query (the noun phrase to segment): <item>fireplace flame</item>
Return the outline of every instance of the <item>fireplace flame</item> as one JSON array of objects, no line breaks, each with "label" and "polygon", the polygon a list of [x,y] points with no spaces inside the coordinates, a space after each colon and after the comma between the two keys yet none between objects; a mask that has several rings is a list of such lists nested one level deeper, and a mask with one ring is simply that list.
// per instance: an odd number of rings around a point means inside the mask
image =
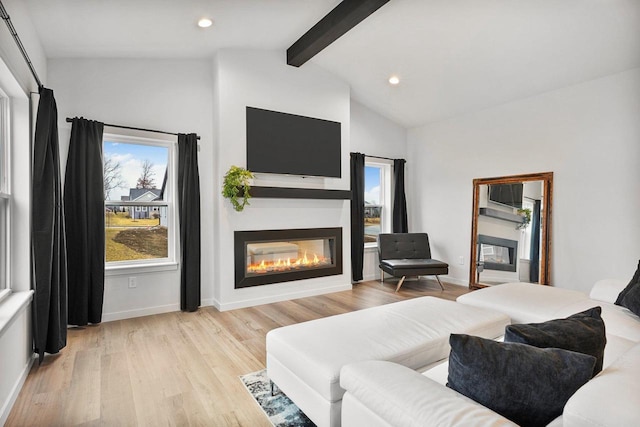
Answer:
[{"label": "fireplace flame", "polygon": [[306,250],[301,258],[294,259],[290,258],[282,259],[280,258],[275,261],[269,261],[263,260],[259,263],[251,264],[247,266],[247,273],[259,273],[279,272],[294,271],[303,268],[311,268],[331,264],[331,259],[320,256],[314,253],[312,257],[308,257]]}]

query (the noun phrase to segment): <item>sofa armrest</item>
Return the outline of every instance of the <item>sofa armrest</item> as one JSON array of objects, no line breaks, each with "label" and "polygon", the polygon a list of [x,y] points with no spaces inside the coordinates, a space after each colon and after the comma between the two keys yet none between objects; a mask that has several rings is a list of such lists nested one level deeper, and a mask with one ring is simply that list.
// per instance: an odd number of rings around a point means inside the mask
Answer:
[{"label": "sofa armrest", "polygon": [[620,292],[626,287],[627,283],[626,281],[615,279],[603,279],[596,282],[593,286],[590,293],[590,299],[611,303],[614,304]]},{"label": "sofa armrest", "polygon": [[459,425],[472,426],[516,426],[512,422],[485,407],[446,387],[404,366],[384,361],[366,361],[347,365],[341,369],[340,379],[341,385],[351,397],[343,401],[343,426],[361,424],[353,421],[357,419],[357,408],[350,407],[351,401],[355,400],[388,424],[394,426],[455,426]]}]

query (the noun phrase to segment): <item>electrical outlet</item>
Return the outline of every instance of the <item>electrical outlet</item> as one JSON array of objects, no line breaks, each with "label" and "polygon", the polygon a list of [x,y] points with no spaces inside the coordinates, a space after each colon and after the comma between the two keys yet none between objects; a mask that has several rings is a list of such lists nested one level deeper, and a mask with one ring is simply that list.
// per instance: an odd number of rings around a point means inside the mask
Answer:
[{"label": "electrical outlet", "polygon": [[460,265],[464,265],[464,256],[459,256],[458,262]]},{"label": "electrical outlet", "polygon": [[136,288],[137,286],[137,278],[135,277],[129,277],[128,282],[128,287],[131,288]]}]

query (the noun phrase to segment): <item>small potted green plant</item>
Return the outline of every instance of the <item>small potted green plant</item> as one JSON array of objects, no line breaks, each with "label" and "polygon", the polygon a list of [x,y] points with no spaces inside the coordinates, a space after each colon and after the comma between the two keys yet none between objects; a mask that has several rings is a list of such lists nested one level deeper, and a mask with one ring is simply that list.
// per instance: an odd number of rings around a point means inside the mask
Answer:
[{"label": "small potted green plant", "polygon": [[518,215],[522,216],[522,221],[521,223],[517,225],[516,229],[524,229],[530,224],[531,218],[531,210],[527,208],[523,208],[525,209],[518,209],[517,212]]},{"label": "small potted green plant", "polygon": [[[254,178],[253,173],[243,168],[232,165],[225,175],[223,182],[223,188],[222,195],[230,200],[231,203],[235,210],[239,212],[243,211],[244,207],[249,204],[250,194],[250,180]],[[241,197],[241,202],[239,199]]]}]

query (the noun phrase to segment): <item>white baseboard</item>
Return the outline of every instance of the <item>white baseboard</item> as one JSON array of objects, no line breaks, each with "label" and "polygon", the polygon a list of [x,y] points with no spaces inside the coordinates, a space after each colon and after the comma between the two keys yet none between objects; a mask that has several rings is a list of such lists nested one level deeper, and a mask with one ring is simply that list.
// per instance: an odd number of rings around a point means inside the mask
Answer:
[{"label": "white baseboard", "polygon": [[379,274],[369,274],[371,275],[367,275],[363,276],[363,281],[372,281],[381,279]]},{"label": "white baseboard", "polygon": [[446,275],[444,276],[440,276],[441,280],[447,283],[448,283],[460,286],[468,287],[469,283],[468,279],[459,279]]},{"label": "white baseboard", "polygon": [[[180,311],[180,304],[170,304],[168,305],[158,306],[143,308],[139,309],[108,313],[103,313],[101,321],[106,322],[146,316],[171,312]],[[202,299],[200,307],[211,306],[215,306],[215,299]]]},{"label": "white baseboard", "polygon": [[299,291],[281,294],[252,298],[226,303],[222,303],[214,298],[212,305],[220,311],[225,311],[277,302],[319,295],[336,292],[344,291],[353,289],[350,283],[348,284],[341,284],[323,288]]},{"label": "white baseboard", "polygon": [[34,354],[33,358],[32,356],[25,365],[23,369],[11,390],[11,392],[2,406],[0,413],[0,426],[4,426],[7,420],[11,410],[24,384],[32,366],[36,358]]},{"label": "white baseboard", "polygon": [[103,313],[102,318],[102,322],[107,322],[151,315],[177,311],[180,311],[180,304],[168,304],[170,305],[157,306],[138,309],[130,310],[108,313]]},{"label": "white baseboard", "polygon": [[[228,303],[222,303],[218,300],[214,298],[204,299],[200,302],[202,307],[208,306],[212,306],[220,311],[224,311],[289,300],[330,293],[343,291],[352,289],[352,284],[339,284],[333,286],[317,289],[306,290],[274,295],[251,298],[236,301]],[[170,304],[168,305],[158,306],[108,313],[103,313],[102,321],[107,322],[170,312],[180,311],[180,304]],[[440,276],[441,280],[456,285],[468,287],[468,281],[457,279],[449,276]],[[374,274],[363,277],[365,281],[375,280],[379,280],[379,274]],[[386,274],[385,277],[391,277]]]},{"label": "white baseboard", "polygon": [[201,302],[201,307],[211,306],[215,306],[215,299],[213,298],[210,298],[206,299],[202,299]]}]

